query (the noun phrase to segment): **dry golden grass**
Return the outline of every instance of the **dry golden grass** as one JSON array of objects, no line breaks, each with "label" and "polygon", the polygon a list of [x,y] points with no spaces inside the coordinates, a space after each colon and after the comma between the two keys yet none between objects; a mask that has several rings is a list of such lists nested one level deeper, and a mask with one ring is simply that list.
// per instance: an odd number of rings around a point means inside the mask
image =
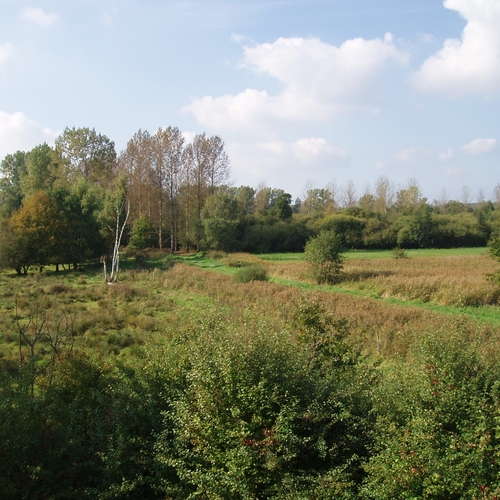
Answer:
[{"label": "dry golden grass", "polygon": [[[460,331],[466,341],[468,337],[480,337],[484,339],[484,346],[497,345],[500,340],[500,327],[488,325],[480,325],[464,316],[458,317],[411,306],[392,304],[373,298],[313,290],[304,290],[268,282],[235,283],[231,276],[204,270],[181,264],[165,273],[165,285],[178,292],[183,292],[208,299],[227,320],[253,329],[252,321],[266,321],[269,326],[281,329],[294,328],[292,319],[294,312],[302,300],[320,302],[328,313],[338,318],[344,318],[349,322],[352,341],[357,343],[363,350],[388,358],[405,353],[409,345],[425,332],[438,331]],[[269,264],[268,266],[275,274],[281,265]],[[303,268],[300,264],[290,264],[301,273]],[[406,265],[390,260],[386,265]],[[356,269],[354,262],[348,267]],[[419,263],[410,263],[417,268]]]},{"label": "dry golden grass", "polygon": [[[400,259],[375,259],[349,260],[345,262],[340,287],[350,290],[360,290],[369,294],[387,298],[391,297],[403,300],[421,300],[442,305],[467,306],[498,305],[500,298],[500,289],[487,276],[497,271],[498,266],[490,257],[483,255],[457,256]],[[309,280],[307,264],[303,262],[285,263],[270,263],[267,268],[271,276],[290,279]]]}]

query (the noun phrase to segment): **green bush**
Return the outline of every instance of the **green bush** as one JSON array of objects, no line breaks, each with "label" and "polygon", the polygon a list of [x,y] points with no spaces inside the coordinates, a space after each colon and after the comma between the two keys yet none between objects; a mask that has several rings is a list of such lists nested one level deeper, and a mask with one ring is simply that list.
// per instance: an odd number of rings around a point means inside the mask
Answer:
[{"label": "green bush", "polygon": [[500,401],[499,370],[497,366],[490,366],[478,357],[478,343],[466,339],[467,331],[452,334],[445,332],[427,334],[412,347],[405,361],[395,364],[392,371],[387,370],[380,385],[374,392],[375,411],[378,415],[375,449],[366,468],[367,474],[365,497],[378,500],[399,498],[460,499],[496,498],[500,492],[500,477],[498,421],[498,412]]},{"label": "green bush", "polygon": [[323,283],[332,284],[339,280],[340,273],[343,267],[343,262],[344,258],[341,253],[342,247],[341,240],[337,234],[333,231],[321,231],[317,236],[309,240],[305,247],[305,260],[309,263],[311,270],[313,276],[319,284]]},{"label": "green bush", "polygon": [[247,283],[251,281],[268,281],[268,275],[266,269],[261,266],[257,265],[246,265],[237,271],[234,276],[236,281],[240,283]]},{"label": "green bush", "polygon": [[408,258],[408,256],[404,248],[396,247],[395,247],[392,252],[392,255],[394,259],[399,259]]}]

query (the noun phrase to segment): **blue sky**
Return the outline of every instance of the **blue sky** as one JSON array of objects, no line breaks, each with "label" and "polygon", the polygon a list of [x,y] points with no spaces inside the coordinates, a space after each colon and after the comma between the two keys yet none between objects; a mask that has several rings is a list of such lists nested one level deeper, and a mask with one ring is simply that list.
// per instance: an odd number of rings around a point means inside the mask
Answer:
[{"label": "blue sky", "polygon": [[188,141],[195,133],[219,134],[225,142],[231,163],[233,184],[283,188],[294,196],[302,196],[306,186],[323,187],[333,182],[340,187],[353,180],[359,197],[383,175],[398,187],[415,178],[429,201],[442,198],[460,199],[463,186],[468,186],[473,201],[483,194],[490,199],[500,174],[500,0],[293,0],[289,1],[195,0],[48,0],[31,2],[0,0],[0,158],[19,149],[27,150],[44,141],[52,145],[55,137],[66,127],[93,127],[113,140],[119,153],[136,131],[173,125],[182,129]]}]

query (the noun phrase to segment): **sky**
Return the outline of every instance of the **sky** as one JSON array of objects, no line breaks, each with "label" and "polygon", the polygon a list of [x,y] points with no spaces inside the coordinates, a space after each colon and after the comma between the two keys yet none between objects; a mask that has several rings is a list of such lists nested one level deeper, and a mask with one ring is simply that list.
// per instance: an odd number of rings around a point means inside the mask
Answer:
[{"label": "sky", "polygon": [[118,154],[139,129],[155,132],[159,127],[178,126],[188,141],[198,132],[222,137],[231,163],[232,184],[279,188],[303,199],[307,187],[344,186],[353,180],[358,197],[373,188],[378,178],[387,177],[397,189],[416,179],[427,200],[461,199],[465,185],[472,199],[493,199],[493,189],[500,179],[500,0],[241,0],[59,0],[25,1],[0,0],[0,159],[18,150],[26,151],[43,142],[50,144],[67,127],[90,127],[114,141]]}]

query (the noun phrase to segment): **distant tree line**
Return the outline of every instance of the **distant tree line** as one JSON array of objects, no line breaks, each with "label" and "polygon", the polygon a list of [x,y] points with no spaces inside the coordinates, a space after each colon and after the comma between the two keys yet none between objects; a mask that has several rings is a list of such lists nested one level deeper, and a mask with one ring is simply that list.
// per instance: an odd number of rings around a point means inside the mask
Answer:
[{"label": "distant tree line", "polygon": [[291,251],[302,251],[309,238],[323,230],[336,231],[344,247],[372,249],[483,246],[493,236],[498,236],[500,196],[500,184],[495,187],[493,201],[486,200],[481,192],[473,204],[469,188],[463,187],[461,200],[448,200],[445,193],[431,204],[423,197],[417,182],[409,179],[407,186],[398,188],[386,177],[381,177],[358,198],[353,181],[340,188],[334,182],[323,188],[308,186],[302,199],[292,200],[292,196],[281,189],[261,185],[256,188],[229,186],[230,164],[221,137],[199,134],[187,143],[178,127],[159,128],[154,134],[140,130],[130,139],[124,151],[117,155],[113,141],[89,128],[66,128],[51,147],[44,142],[27,152],[20,151],[6,156],[1,162],[0,193],[0,265],[25,273],[31,266],[60,265],[77,266],[83,262],[111,253],[116,216],[124,218],[116,209],[126,200],[130,210],[123,242],[135,249],[155,247],[171,251],[213,249],[259,253]]},{"label": "distant tree line", "polygon": [[[205,245],[213,248],[230,251],[236,250],[257,253],[292,251],[302,251],[309,238],[323,231],[333,231],[339,236],[342,246],[349,249],[375,249],[484,246],[492,236],[498,236],[500,216],[500,184],[494,189],[495,201],[485,200],[482,196],[474,204],[468,198],[463,201],[442,199],[431,204],[423,196],[417,182],[411,179],[406,186],[398,189],[385,177],[379,177],[373,191],[368,188],[361,197],[357,198],[354,183],[350,181],[342,189],[332,184],[322,189],[309,187],[303,200],[297,198],[293,204],[290,195],[282,190],[262,186],[256,190],[249,187],[234,188],[222,186],[208,199],[200,218],[205,231]],[[464,187],[464,194],[470,193]]]}]

